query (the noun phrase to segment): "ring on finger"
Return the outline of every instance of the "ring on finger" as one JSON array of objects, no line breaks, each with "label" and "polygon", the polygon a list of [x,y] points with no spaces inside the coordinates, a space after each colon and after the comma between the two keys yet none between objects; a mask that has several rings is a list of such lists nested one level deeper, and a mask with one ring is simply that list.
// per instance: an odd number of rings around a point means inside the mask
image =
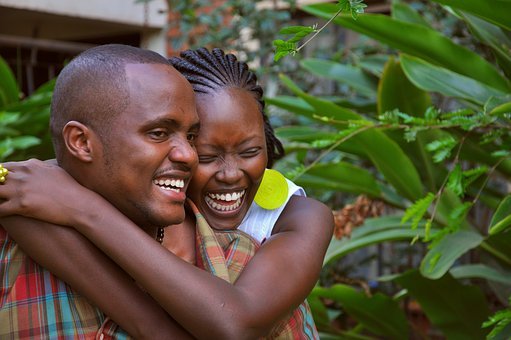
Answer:
[{"label": "ring on finger", "polygon": [[0,166],[0,183],[4,183],[9,172],[1,163]]}]

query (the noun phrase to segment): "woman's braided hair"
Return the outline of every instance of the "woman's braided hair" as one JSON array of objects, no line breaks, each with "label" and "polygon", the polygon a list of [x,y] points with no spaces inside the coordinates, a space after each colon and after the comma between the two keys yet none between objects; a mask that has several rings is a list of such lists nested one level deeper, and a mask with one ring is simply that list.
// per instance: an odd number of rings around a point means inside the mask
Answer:
[{"label": "woman's braided hair", "polygon": [[259,104],[264,123],[264,129],[267,147],[268,160],[267,167],[271,167],[274,161],[280,158],[284,155],[284,150],[282,144],[277,138],[267,116],[264,111],[265,103],[263,99],[263,90],[257,83],[257,78],[255,74],[248,69],[248,65],[244,62],[238,61],[236,57],[232,54],[225,54],[223,50],[215,48],[211,51],[205,48],[201,48],[196,50],[188,50],[181,52],[180,57],[171,57],[169,60],[174,67],[192,84],[193,88],[196,93],[214,94],[216,90],[224,88],[235,87],[249,91],[254,97]]}]

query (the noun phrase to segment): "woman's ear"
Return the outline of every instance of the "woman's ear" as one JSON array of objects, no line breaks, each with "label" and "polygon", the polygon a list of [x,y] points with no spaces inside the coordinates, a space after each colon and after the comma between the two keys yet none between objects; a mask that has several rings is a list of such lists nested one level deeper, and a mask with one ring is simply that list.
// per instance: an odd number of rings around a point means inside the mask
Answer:
[{"label": "woman's ear", "polygon": [[85,125],[79,122],[75,121],[69,121],[64,127],[62,132],[64,141],[68,152],[73,156],[83,162],[91,162],[93,159],[93,132]]}]

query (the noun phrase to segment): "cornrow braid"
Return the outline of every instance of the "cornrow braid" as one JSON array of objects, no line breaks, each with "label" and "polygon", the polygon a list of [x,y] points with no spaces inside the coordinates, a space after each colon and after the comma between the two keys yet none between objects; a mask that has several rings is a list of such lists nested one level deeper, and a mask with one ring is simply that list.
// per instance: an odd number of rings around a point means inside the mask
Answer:
[{"label": "cornrow braid", "polygon": [[246,90],[250,92],[258,102],[264,123],[264,130],[267,147],[268,160],[267,167],[271,167],[274,161],[283,157],[284,153],[284,149],[281,143],[276,136],[267,116],[264,111],[265,105],[263,98],[263,89],[257,83],[257,78],[255,74],[249,70],[248,65],[244,62],[238,61],[235,55],[231,54],[225,54],[223,50],[215,48],[211,51],[205,48],[201,48],[196,50],[188,50],[181,52],[180,57],[171,57],[169,61],[191,84],[195,92],[200,93],[214,94],[219,89],[230,87],[234,87]]}]

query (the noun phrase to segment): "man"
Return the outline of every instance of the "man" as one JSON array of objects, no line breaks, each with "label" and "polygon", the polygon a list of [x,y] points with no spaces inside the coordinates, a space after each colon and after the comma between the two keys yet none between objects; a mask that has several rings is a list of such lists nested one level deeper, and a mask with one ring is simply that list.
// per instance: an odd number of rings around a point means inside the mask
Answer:
[{"label": "man", "polygon": [[[156,53],[123,45],[105,45],[88,50],[77,57],[63,69],[56,83],[52,104],[50,125],[58,164],[82,185],[101,195],[148,234],[157,237],[162,227],[182,222],[184,218],[185,191],[192,172],[197,163],[197,156],[190,142],[198,132],[198,118],[195,108],[193,90],[185,78],[169,65],[166,59]],[[93,338],[105,321],[105,315],[54,275],[33,262],[0,227],[1,290],[0,301],[0,338]],[[81,266],[103,267],[115,272],[121,282],[125,275],[105,256],[89,261],[76,254],[87,252],[94,248],[90,244],[82,249],[62,249],[62,255],[72,261],[78,271]],[[154,324],[158,334],[173,334],[177,337],[187,335],[177,324],[166,332],[156,328],[162,324],[154,317],[146,321]],[[132,305],[153,305],[151,299],[133,284],[131,288],[138,296]],[[94,290],[108,289],[113,295],[118,294],[113,282],[102,282],[101,277],[90,277],[98,283]],[[94,303],[114,319],[117,312],[109,307],[109,302],[92,299]],[[51,231],[65,237],[81,237],[63,228]],[[123,338],[126,334],[117,328],[109,331],[102,328],[103,333]],[[132,336],[152,338],[151,334],[141,334],[138,329],[126,329]],[[78,289],[85,287],[71,277],[63,275],[67,282]],[[30,249],[31,253],[44,253],[44,249]],[[46,247],[52,247],[52,237],[48,237]],[[160,321],[169,317],[162,309]],[[18,228],[10,234],[23,233],[23,228]],[[1,222],[7,225],[11,218],[6,218]],[[94,292],[89,290],[88,295],[94,297]],[[50,193],[40,193],[50,198]]]}]

